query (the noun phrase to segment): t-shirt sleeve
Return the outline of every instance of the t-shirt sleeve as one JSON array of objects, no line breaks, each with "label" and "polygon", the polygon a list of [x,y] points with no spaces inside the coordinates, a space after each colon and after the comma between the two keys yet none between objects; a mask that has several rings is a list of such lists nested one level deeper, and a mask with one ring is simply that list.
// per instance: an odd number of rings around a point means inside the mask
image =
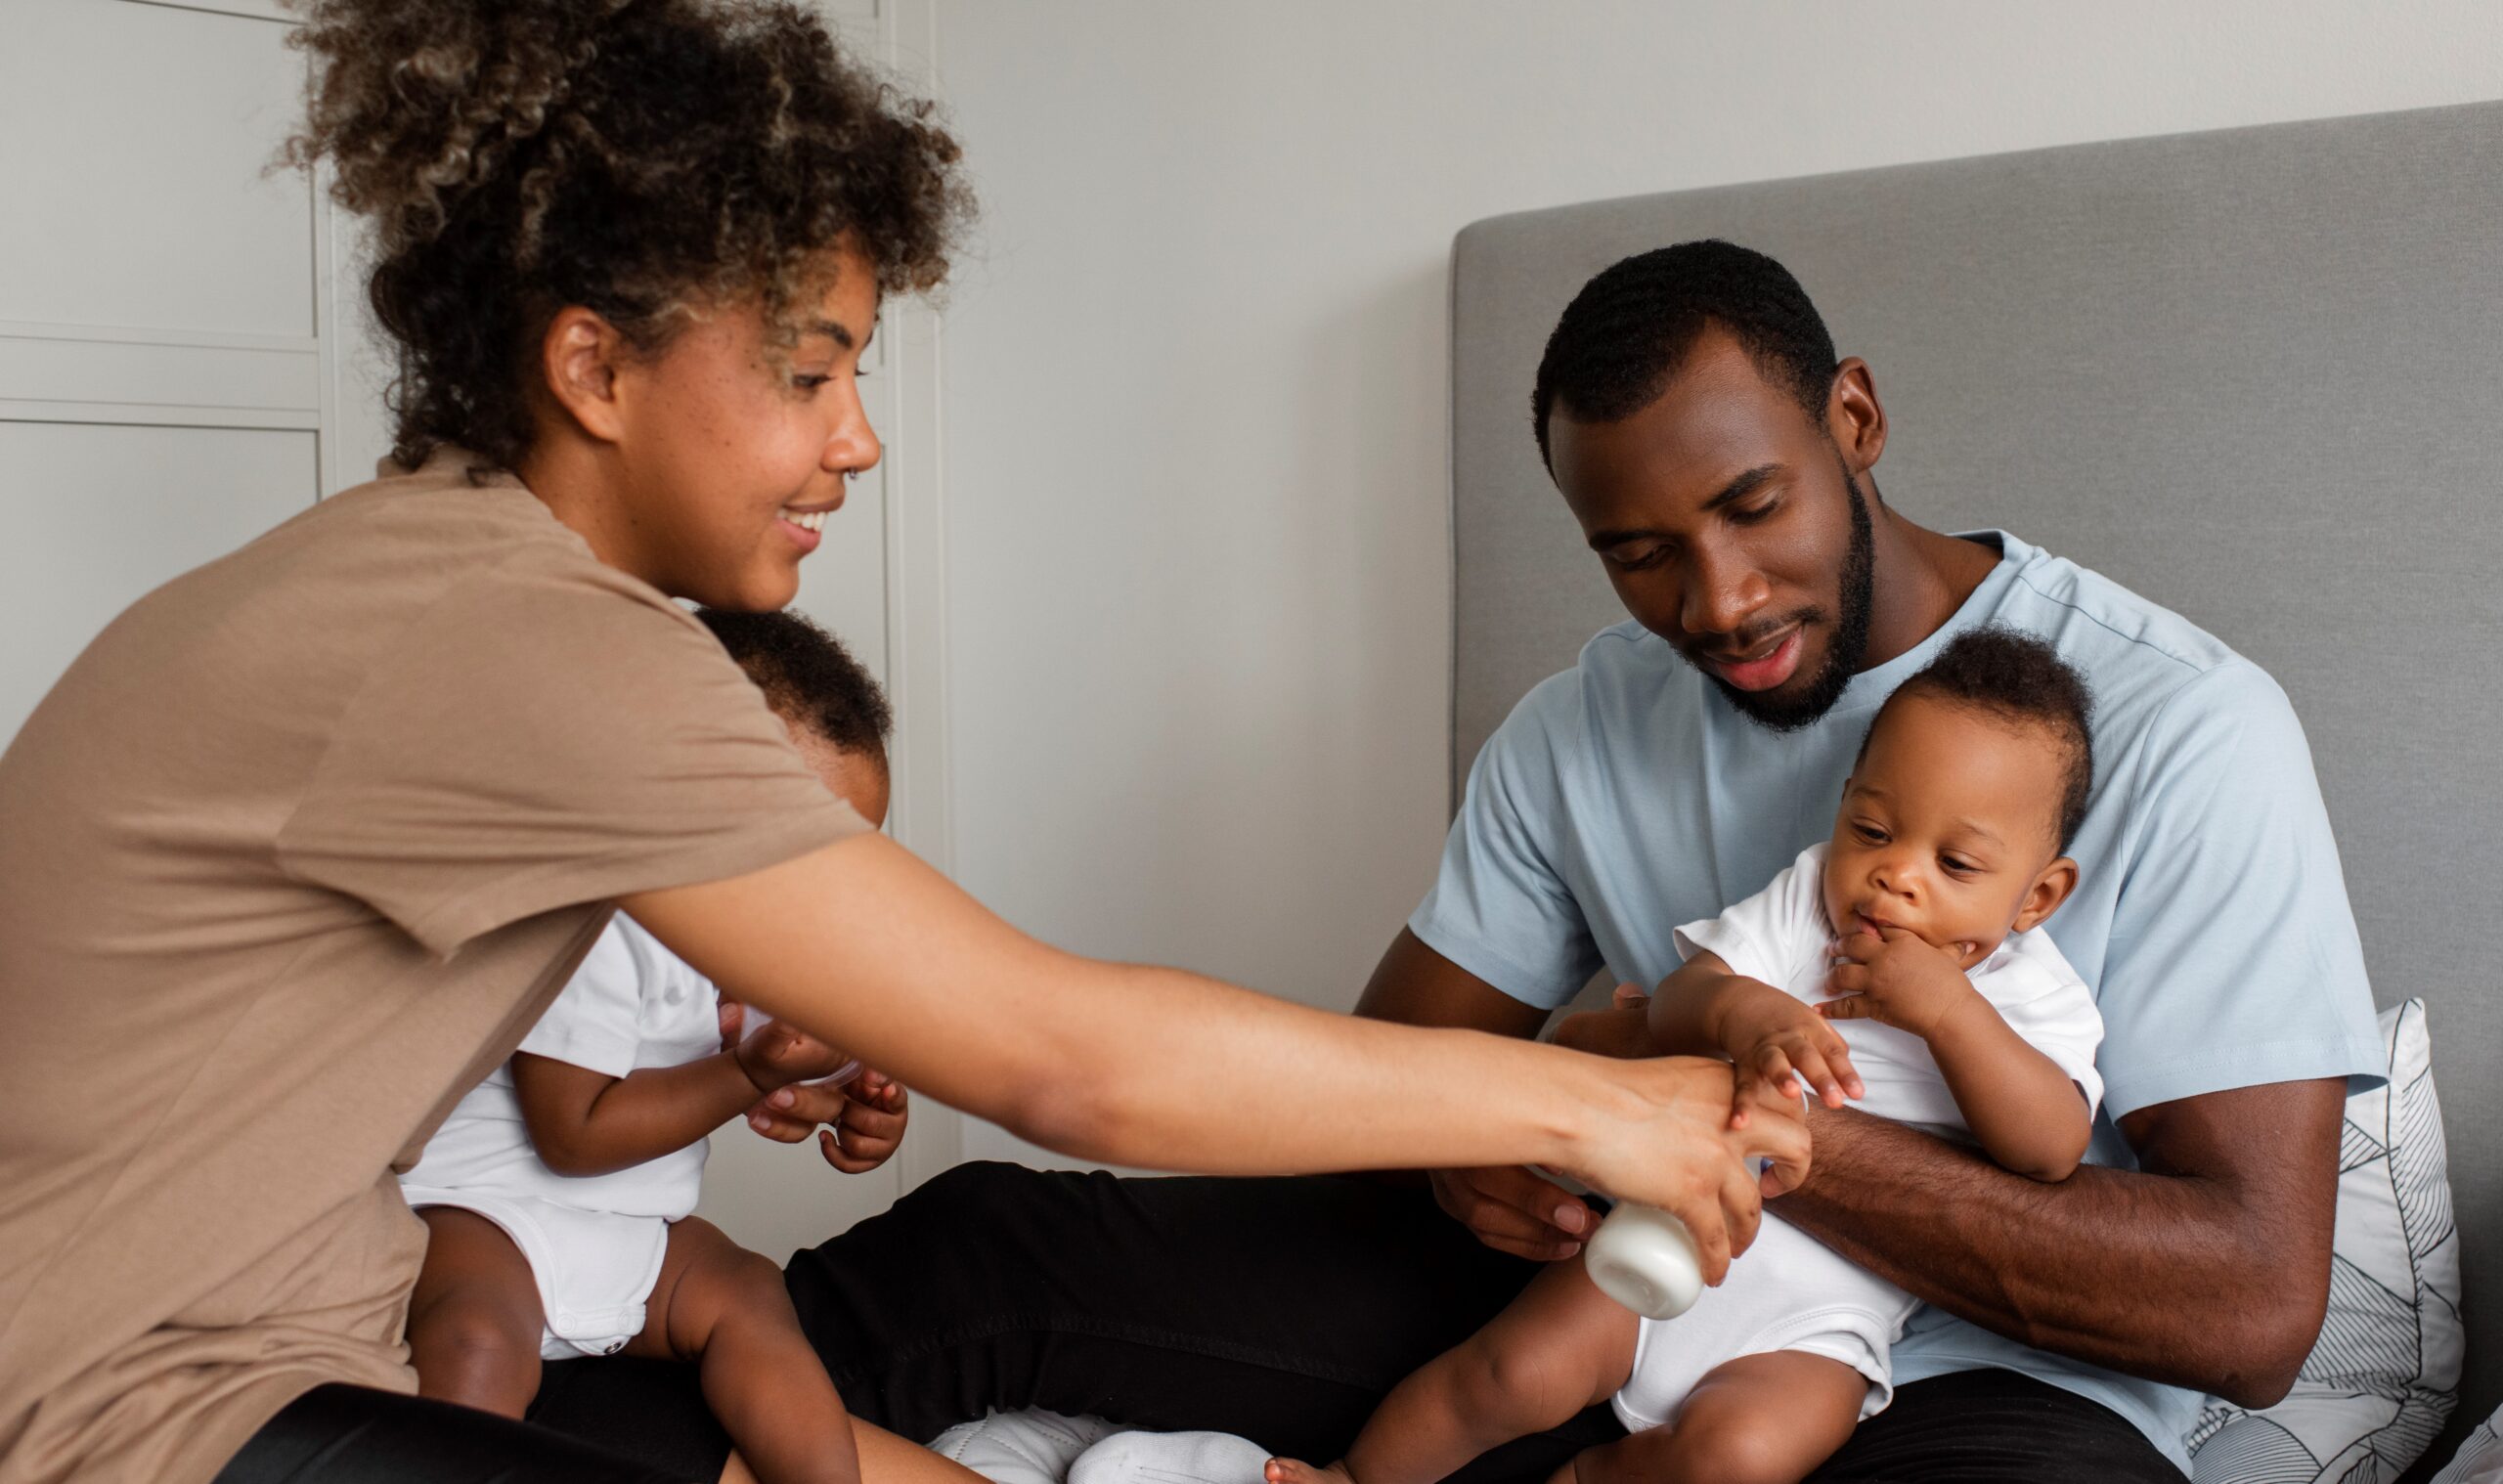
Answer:
[{"label": "t-shirt sleeve", "polygon": [[643,992],[650,964],[624,928],[625,918],[614,917],[570,980],[516,1049],[618,1078],[634,1071],[640,1040]]},{"label": "t-shirt sleeve", "polygon": [[2073,970],[2054,972],[2048,965],[2028,960],[1993,983],[1986,997],[2006,1023],[2024,1041],[2052,1061],[2084,1092],[2090,1114],[2101,1106],[2104,1094],[2103,1077],[2097,1067],[2098,1049],[2103,1039],[2103,1023],[2090,990]]},{"label": "t-shirt sleeve", "polygon": [[1598,970],[1603,959],[1584,916],[1559,868],[1560,841],[1569,824],[1564,806],[1558,729],[1576,725],[1579,678],[1570,672],[1547,679],[1525,696],[1482,749],[1471,767],[1461,809],[1449,832],[1436,881],[1408,923],[1419,939],[1466,971],[1523,1003],[1551,1009],[1567,1001]]},{"label": "t-shirt sleeve", "polygon": [[455,585],[370,664],[278,840],[280,864],[294,877],[361,899],[440,957],[490,931],[561,906],[733,876],[785,860],[868,827],[809,769],[757,690],[699,623],[656,592],[583,556],[571,563],[517,559]]},{"label": "t-shirt sleeve", "polygon": [[1822,854],[1812,850],[1777,875],[1766,888],[1729,907],[1718,917],[1687,924],[1675,930],[1674,942],[1682,962],[1705,951],[1720,957],[1734,972],[1795,994],[1813,955],[1822,955],[1827,938],[1822,900]]},{"label": "t-shirt sleeve", "polygon": [[2201,675],[2174,695],[2152,724],[2130,787],[2130,837],[2117,856],[2124,871],[2097,993],[2108,1034],[2099,1059],[2112,1115],[2213,1091],[2294,1080],[2376,1076],[2382,1062],[2369,982],[2337,851],[2305,740],[2287,697],[2268,676],[2245,661]]}]

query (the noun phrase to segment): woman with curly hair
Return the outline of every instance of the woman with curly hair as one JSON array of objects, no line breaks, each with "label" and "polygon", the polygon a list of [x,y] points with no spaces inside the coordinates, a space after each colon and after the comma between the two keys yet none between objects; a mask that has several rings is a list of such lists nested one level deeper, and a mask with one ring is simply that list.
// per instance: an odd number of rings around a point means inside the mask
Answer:
[{"label": "woman with curly hair", "polygon": [[[784,606],[848,480],[880,457],[854,382],[884,294],[938,284],[968,207],[952,140],[838,55],[821,23],[790,0],[313,0],[299,39],[312,58],[309,118],[292,157],[330,162],[335,198],[373,222],[373,307],[400,352],[396,467],[141,599],[80,656],[0,760],[0,1482],[656,1478],[647,1465],[524,1423],[415,1396],[402,1332],[424,1236],[394,1181],[460,1095],[509,1054],[618,906],[727,992],[1032,1140],[1091,1159],[1229,1173],[1541,1162],[1679,1212],[1698,1234],[1715,1277],[1754,1226],[1757,1192],[1742,1156],[1804,1161],[1804,1132],[1774,1115],[1730,1132],[1728,1070],[1696,1062],[1604,1062],[1556,1048],[1328,1016],[1174,971],[1087,961],[1022,937],[822,789],[754,687],[678,599],[756,612]],[[864,1427],[862,1471],[901,1477],[935,1461]]]}]

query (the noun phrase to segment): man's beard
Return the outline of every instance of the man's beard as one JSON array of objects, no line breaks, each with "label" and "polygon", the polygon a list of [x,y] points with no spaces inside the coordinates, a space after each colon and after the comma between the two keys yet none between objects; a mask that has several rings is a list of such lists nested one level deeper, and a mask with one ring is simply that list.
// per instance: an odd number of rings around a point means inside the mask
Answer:
[{"label": "man's beard", "polygon": [[[1735,708],[1756,723],[1776,732],[1795,731],[1821,719],[1835,703],[1863,665],[1866,651],[1873,600],[1873,524],[1861,490],[1846,463],[1842,471],[1847,493],[1852,536],[1838,586],[1840,611],[1824,660],[1805,691],[1792,698],[1780,698],[1776,691],[1744,691],[1704,671]],[[1813,610],[1802,616],[1803,626],[1823,620],[1823,613]]]}]

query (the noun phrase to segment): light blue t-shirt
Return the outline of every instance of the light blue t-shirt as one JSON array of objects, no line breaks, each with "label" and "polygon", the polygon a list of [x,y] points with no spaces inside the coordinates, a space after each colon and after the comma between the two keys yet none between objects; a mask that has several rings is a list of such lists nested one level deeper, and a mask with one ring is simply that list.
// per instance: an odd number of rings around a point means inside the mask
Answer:
[{"label": "light blue t-shirt", "polygon": [[[1541,682],[1518,705],[1477,757],[1432,890],[1409,922],[1419,938],[1470,973],[1534,1007],[1563,1005],[1603,966],[1615,981],[1654,984],[1680,965],[1672,932],[1757,893],[1809,845],[1827,838],[1857,749],[1879,705],[1960,632],[1996,623],[2044,637],[2093,689],[2095,776],[2087,816],[2072,847],[2081,882],[2046,930],[2094,993],[2107,1032],[2097,1061],[2108,1089],[2088,1158],[2127,1169],[2135,1161],[2112,1121],[2142,1108],[2203,1093],[2298,1079],[2377,1077],[2382,1056],[2360,945],[2306,743],[2286,696],[2265,673],[2185,620],[2077,565],[1992,531],[2003,559],[1943,628],[1910,652],[1855,677],[1823,719],[1782,734],[1751,722],[1666,642],[1630,621],[1596,634],[1573,669]],[[1897,1384],[1981,1367],[2020,1371],[2113,1407],[2187,1471],[2183,1437],[2204,1400],[2195,1393],[2049,1355],[1924,1307],[1893,1353]]]}]

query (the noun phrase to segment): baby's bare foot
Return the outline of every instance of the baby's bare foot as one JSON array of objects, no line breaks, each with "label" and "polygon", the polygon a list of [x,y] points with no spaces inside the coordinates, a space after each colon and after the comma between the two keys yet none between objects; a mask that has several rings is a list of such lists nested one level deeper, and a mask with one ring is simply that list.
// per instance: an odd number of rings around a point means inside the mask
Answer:
[{"label": "baby's bare foot", "polygon": [[1274,1457],[1265,1464],[1264,1475],[1269,1484],[1354,1484],[1353,1478],[1343,1462],[1324,1467],[1317,1467],[1297,1461]]}]

